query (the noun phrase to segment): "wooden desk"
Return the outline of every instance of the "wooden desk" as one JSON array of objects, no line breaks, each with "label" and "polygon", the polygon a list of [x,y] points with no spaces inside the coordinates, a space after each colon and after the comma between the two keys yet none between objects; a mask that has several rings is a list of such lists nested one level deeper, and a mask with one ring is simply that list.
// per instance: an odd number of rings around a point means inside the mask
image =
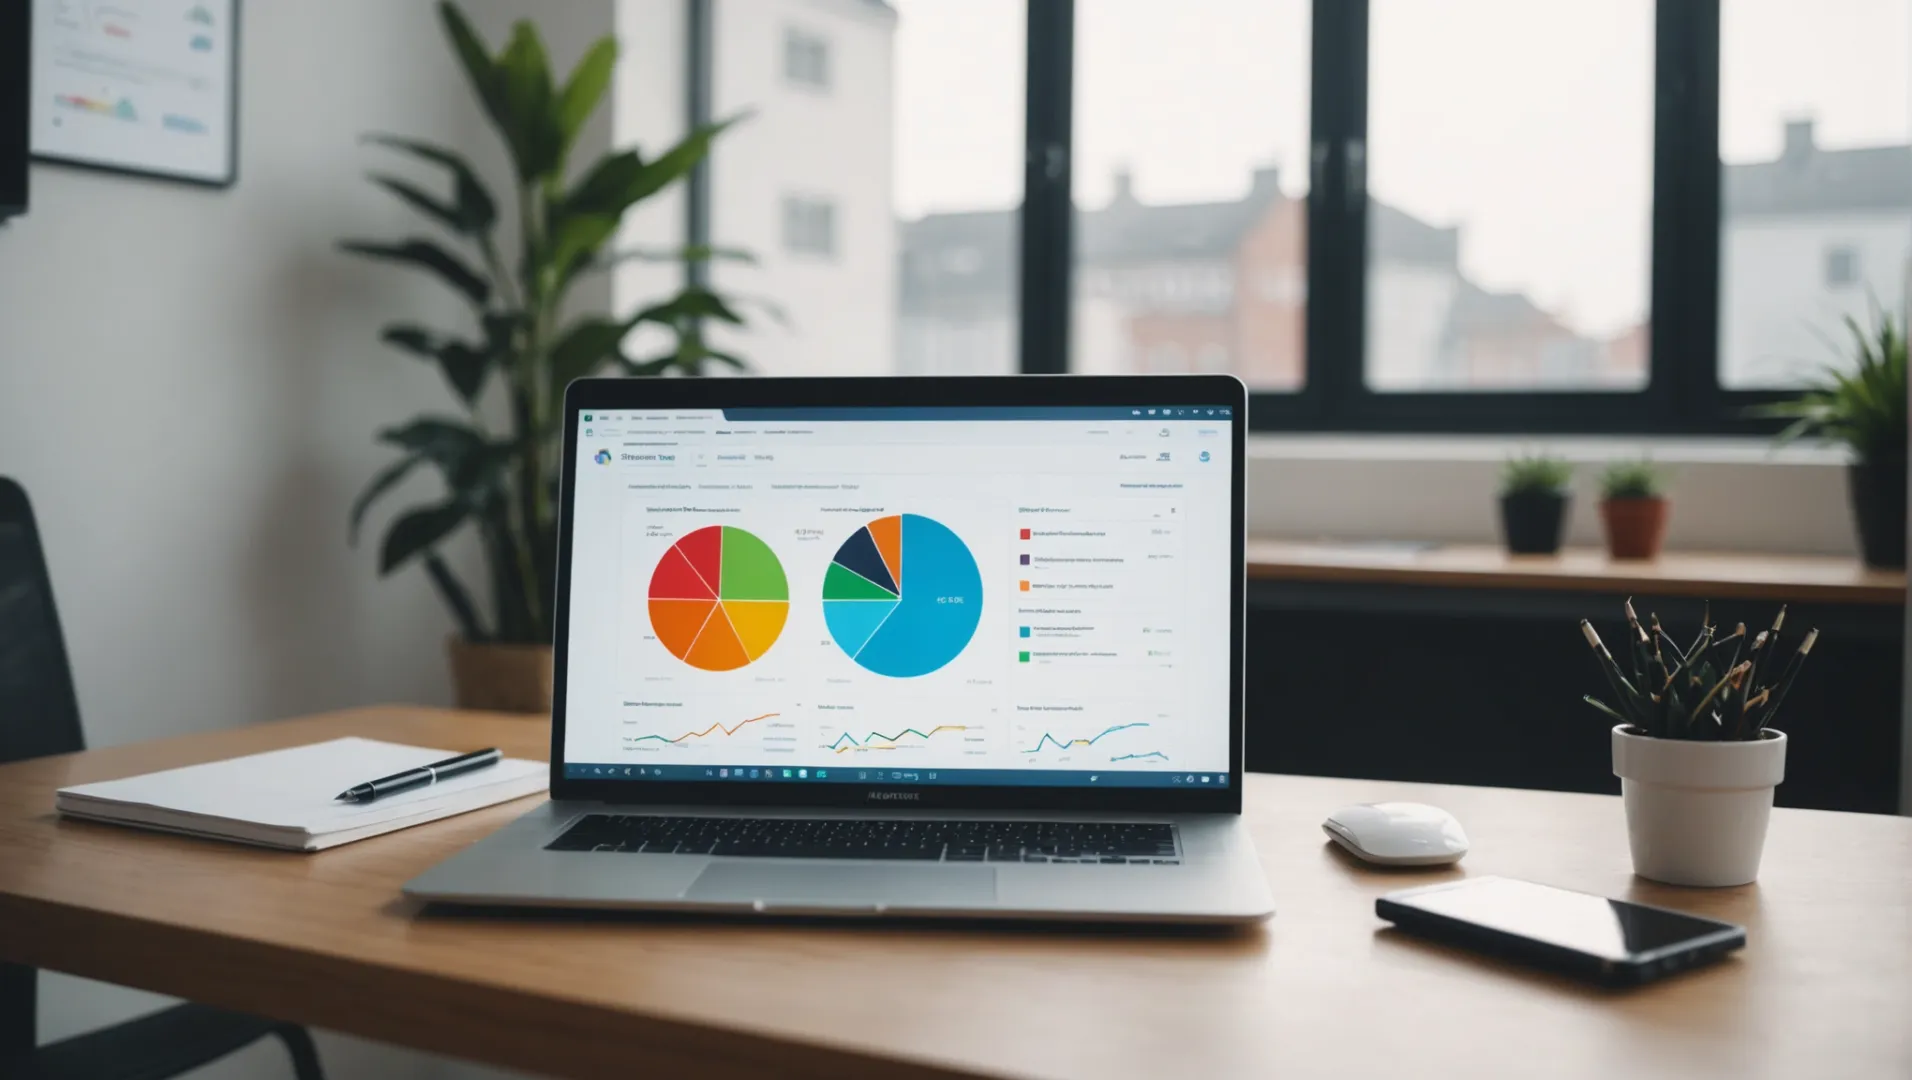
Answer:
[{"label": "wooden desk", "polygon": [[[1249,777],[1249,812],[1280,912],[1265,928],[1226,936],[425,914],[397,893],[403,880],[523,811],[528,800],[313,855],[285,854],[54,819],[55,787],[354,733],[449,748],[497,744],[520,756],[542,752],[545,727],[516,718],[385,707],[0,767],[0,957],[531,1071],[567,1076],[830,1077],[1468,1077],[1907,1077],[1912,1065],[1912,820],[1806,811],[1776,811],[1760,884],[1720,891],[1663,889],[1630,876],[1620,805],[1611,797],[1268,776]],[[1746,923],[1751,945],[1727,965],[1629,993],[1606,993],[1400,937],[1371,915],[1376,894],[1454,873],[1377,873],[1358,868],[1325,843],[1317,822],[1335,805],[1380,797],[1422,798],[1455,811],[1475,840],[1464,872],[1505,874],[1683,908]]]},{"label": "wooden desk", "polygon": [[1615,561],[1598,549],[1568,549],[1556,556],[1513,556],[1498,548],[1469,545],[1445,545],[1423,551],[1405,551],[1379,546],[1250,539],[1247,550],[1250,579],[1632,594],[1705,598],[1902,606],[1906,601],[1907,579],[1905,572],[1866,569],[1855,559],[1807,556],[1669,552],[1651,561]]}]

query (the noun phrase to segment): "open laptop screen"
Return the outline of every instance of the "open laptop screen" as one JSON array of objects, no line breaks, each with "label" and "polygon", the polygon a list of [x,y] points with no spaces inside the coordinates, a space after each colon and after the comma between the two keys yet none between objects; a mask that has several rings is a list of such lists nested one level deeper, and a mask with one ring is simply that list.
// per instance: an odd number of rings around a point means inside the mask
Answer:
[{"label": "open laptop screen", "polygon": [[1227,785],[1231,745],[1233,423],[1230,405],[1116,407],[951,407],[592,411],[579,416],[573,495],[563,763],[567,778],[754,783],[1171,787]]}]

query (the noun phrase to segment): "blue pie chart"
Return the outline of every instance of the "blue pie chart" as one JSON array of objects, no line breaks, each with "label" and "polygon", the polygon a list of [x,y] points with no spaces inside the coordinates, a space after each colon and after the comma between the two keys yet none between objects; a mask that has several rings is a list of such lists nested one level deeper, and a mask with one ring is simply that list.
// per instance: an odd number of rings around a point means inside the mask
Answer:
[{"label": "blue pie chart", "polygon": [[968,646],[980,621],[983,599],[980,572],[970,550],[954,532],[936,520],[916,514],[900,514],[874,520],[853,534],[838,550],[826,574],[822,597],[826,624],[835,643],[860,667],[888,678],[910,678],[929,674],[952,662]]}]

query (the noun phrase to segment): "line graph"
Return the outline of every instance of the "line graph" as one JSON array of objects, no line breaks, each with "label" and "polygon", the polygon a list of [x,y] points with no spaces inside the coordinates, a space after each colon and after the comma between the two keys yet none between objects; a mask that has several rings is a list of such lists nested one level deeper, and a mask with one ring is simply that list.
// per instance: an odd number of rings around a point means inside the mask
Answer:
[{"label": "line graph", "polygon": [[720,721],[701,731],[688,732],[673,738],[657,735],[645,735],[632,740],[634,742],[655,741],[670,744],[677,744],[692,739],[702,738],[720,731],[725,736],[730,736],[750,724],[777,717],[779,713],[774,712],[750,718],[726,728]]},{"label": "line graph", "polygon": [[1126,754],[1109,758],[1112,763],[1134,760],[1146,760],[1169,761],[1168,756],[1160,751],[1151,751],[1153,752]]},{"label": "line graph", "polygon": [[1092,737],[1062,740],[1047,732],[1043,733],[1035,747],[1021,751],[1024,755],[1041,752],[1046,744],[1053,746],[1060,751],[1078,747],[1092,746],[1101,739],[1113,733],[1132,728],[1149,727],[1148,722],[1132,722],[1109,727]]},{"label": "line graph", "polygon": [[970,725],[938,725],[925,732],[912,727],[903,729],[893,736],[871,731],[860,741],[846,731],[824,749],[840,754],[856,750],[893,750],[899,748],[898,743],[905,735],[913,735],[926,740],[941,732],[969,730]]}]

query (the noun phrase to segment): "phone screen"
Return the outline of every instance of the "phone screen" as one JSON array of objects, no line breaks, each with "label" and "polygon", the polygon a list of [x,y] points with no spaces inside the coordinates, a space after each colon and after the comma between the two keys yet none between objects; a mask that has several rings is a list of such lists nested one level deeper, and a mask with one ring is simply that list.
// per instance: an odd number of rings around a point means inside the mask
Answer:
[{"label": "phone screen", "polygon": [[1391,899],[1406,906],[1607,959],[1620,960],[1729,928],[1725,923],[1517,880],[1489,877]]}]

